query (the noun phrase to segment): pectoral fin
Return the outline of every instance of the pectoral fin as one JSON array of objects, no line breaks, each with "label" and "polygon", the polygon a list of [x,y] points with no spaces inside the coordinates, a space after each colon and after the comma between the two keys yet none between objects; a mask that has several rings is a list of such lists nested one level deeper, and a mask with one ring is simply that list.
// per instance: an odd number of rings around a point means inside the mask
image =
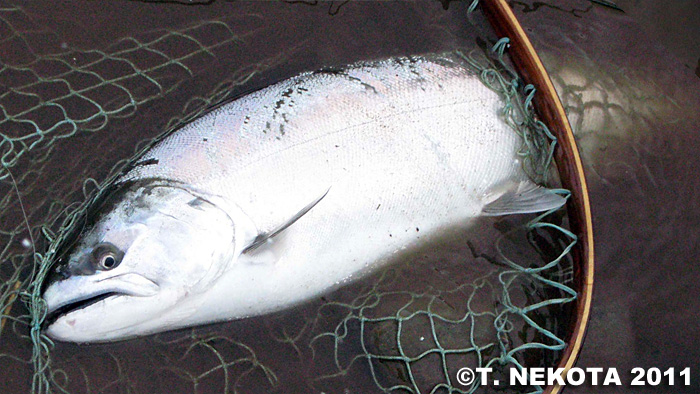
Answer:
[{"label": "pectoral fin", "polygon": [[541,187],[530,181],[523,181],[517,184],[513,184],[508,187],[494,200],[486,204],[481,213],[486,216],[496,216],[514,214],[522,214],[548,211],[563,206],[566,200],[565,198],[549,189]]},{"label": "pectoral fin", "polygon": [[258,234],[250,245],[245,248],[242,252],[244,254],[254,252],[264,244],[270,244],[273,240],[273,238],[281,233],[288,228],[312,209],[328,194],[329,188],[319,197],[310,203],[281,225],[271,231]]}]

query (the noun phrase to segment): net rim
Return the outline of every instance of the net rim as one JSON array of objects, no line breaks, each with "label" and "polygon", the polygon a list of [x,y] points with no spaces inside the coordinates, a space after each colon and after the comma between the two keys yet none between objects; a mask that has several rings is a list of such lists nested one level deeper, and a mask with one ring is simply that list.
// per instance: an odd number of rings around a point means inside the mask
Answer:
[{"label": "net rim", "polygon": [[[591,309],[594,278],[594,245],[592,215],[586,178],[575,138],[564,109],[549,76],[526,33],[510,7],[505,0],[481,0],[481,5],[489,23],[499,35],[510,39],[509,55],[525,82],[534,85],[538,92],[535,97],[537,114],[557,138],[558,142],[555,152],[555,162],[561,174],[561,180],[563,187],[571,191],[571,201],[566,205],[571,222],[572,232],[576,234],[580,241],[571,251],[575,269],[574,284],[579,296],[575,301],[567,346],[556,368],[564,368],[563,375],[573,368],[580,354],[587,330]],[[559,384],[545,387],[544,394],[557,394],[564,388]]]}]

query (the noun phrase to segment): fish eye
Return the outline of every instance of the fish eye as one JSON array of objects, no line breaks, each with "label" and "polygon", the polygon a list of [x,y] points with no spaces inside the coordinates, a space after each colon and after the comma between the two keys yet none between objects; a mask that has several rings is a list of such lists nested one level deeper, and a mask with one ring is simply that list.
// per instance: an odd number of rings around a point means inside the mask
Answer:
[{"label": "fish eye", "polygon": [[110,270],[117,267],[122,260],[123,254],[117,247],[109,243],[100,243],[92,251],[93,262],[98,266],[96,268],[103,270]]},{"label": "fish eye", "polygon": [[116,259],[114,255],[110,253],[103,255],[100,261],[100,266],[105,269],[112,269],[116,264]]}]

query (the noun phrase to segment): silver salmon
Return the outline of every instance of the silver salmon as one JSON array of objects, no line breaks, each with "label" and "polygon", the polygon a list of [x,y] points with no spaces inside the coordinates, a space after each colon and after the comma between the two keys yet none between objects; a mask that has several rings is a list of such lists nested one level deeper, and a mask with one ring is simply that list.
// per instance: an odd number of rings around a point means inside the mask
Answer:
[{"label": "silver salmon", "polygon": [[46,333],[57,340],[84,342],[111,341],[190,326],[259,315],[293,306],[383,266],[397,252],[420,243],[450,226],[465,226],[478,215],[501,215],[545,211],[561,206],[565,199],[528,181],[517,153],[523,141],[502,119],[503,101],[457,56],[445,54],[362,62],[345,67],[305,73],[231,101],[172,133],[147,152],[118,182],[119,192],[111,205],[86,228],[59,264],[43,295],[49,310]]}]

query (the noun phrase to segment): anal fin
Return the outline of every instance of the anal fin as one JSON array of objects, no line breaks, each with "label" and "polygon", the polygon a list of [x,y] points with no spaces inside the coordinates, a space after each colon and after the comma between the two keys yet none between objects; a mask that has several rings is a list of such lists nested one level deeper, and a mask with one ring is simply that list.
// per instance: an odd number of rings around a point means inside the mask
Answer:
[{"label": "anal fin", "polygon": [[559,208],[563,205],[567,199],[549,189],[540,186],[528,180],[513,184],[494,200],[485,205],[481,213],[486,216],[497,216],[515,214],[521,214],[541,212]]}]

